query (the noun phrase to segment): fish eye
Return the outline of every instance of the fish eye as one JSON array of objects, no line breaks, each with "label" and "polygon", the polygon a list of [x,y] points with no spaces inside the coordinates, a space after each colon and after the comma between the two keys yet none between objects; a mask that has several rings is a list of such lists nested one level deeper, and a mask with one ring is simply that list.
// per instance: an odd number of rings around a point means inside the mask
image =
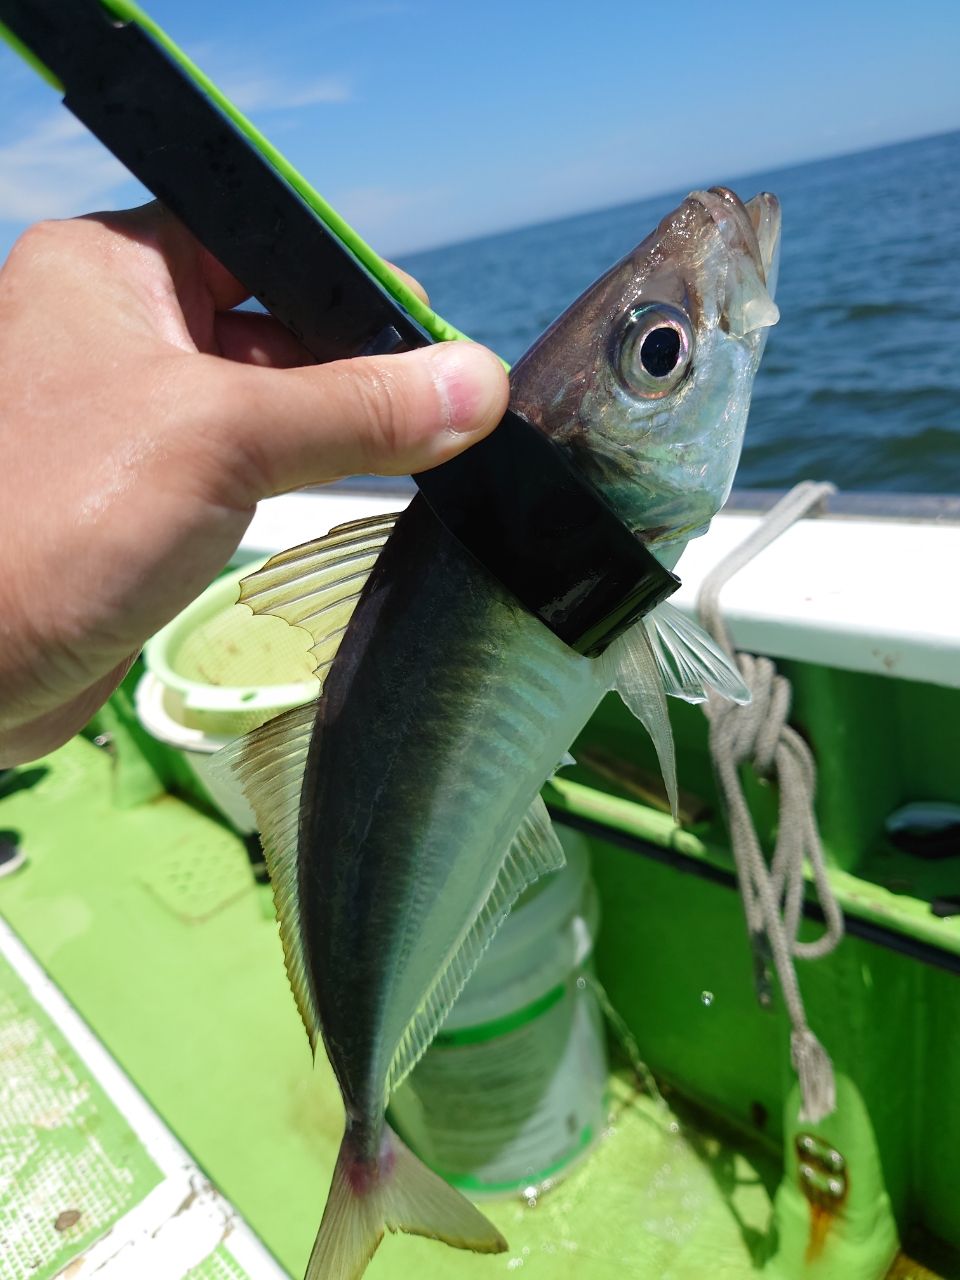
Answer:
[{"label": "fish eye", "polygon": [[620,377],[627,389],[645,398],[659,398],[673,391],[683,379],[692,364],[693,334],[688,318],[680,309],[664,304],[652,304],[631,311],[621,337],[617,363]]}]

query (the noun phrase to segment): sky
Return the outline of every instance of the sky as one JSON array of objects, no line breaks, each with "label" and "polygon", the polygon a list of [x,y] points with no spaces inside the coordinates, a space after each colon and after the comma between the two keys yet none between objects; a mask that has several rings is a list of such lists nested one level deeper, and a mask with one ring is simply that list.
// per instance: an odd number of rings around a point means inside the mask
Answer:
[{"label": "sky", "polygon": [[[380,252],[395,255],[648,196],[960,127],[960,4],[955,0],[923,0],[910,6],[885,0],[742,0],[658,0],[472,0],[283,0],[149,0],[146,9]],[[146,194],[60,105],[54,92],[0,44],[0,258],[24,227],[35,220],[140,203]]]}]

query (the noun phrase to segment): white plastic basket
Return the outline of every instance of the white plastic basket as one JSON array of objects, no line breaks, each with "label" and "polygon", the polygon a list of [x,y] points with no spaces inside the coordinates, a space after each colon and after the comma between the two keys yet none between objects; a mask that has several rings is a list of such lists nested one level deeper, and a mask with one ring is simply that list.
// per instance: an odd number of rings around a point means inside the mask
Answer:
[{"label": "white plastic basket", "polygon": [[225,574],[147,643],[143,654],[147,671],[136,690],[136,706],[141,723],[155,738],[180,751],[212,800],[240,831],[253,831],[254,817],[240,789],[213,769],[211,757],[226,744],[287,709],[316,697],[318,689],[308,634],[276,617],[256,615],[246,606],[238,604],[240,580],[260,567],[256,562]]}]

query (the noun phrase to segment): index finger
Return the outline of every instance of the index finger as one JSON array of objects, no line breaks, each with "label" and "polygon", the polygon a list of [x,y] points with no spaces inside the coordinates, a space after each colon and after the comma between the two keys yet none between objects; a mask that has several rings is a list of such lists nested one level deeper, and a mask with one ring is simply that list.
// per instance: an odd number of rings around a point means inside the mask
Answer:
[{"label": "index finger", "polygon": [[386,264],[394,274],[398,276],[405,285],[409,288],[428,306],[430,305],[429,297],[425,289],[419,281],[401,268],[387,260]]}]

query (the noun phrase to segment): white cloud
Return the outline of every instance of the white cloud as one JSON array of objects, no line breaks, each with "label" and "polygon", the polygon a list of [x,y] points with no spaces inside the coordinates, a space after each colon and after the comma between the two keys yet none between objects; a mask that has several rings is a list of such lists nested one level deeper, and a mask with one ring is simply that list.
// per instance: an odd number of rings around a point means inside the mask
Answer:
[{"label": "white cloud", "polygon": [[61,108],[58,112],[45,114],[23,129],[15,141],[0,147],[0,219],[18,222],[31,222],[42,218],[71,216],[114,201],[112,197],[132,180],[123,166],[89,135],[78,121]]},{"label": "white cloud", "polygon": [[[117,203],[132,203],[149,197],[124,168],[71,114],[61,108],[36,112],[15,129],[14,140],[0,144],[0,221],[25,224],[47,217],[68,217],[100,207],[116,207]],[[324,75],[298,80],[276,74],[253,72],[236,65],[218,78],[225,92],[241,110],[261,113],[343,103],[351,99],[351,84],[342,76]],[[3,132],[10,138],[16,116],[8,108]],[[8,99],[13,85],[5,85],[0,98]]]},{"label": "white cloud", "polygon": [[242,50],[202,41],[191,46],[188,53],[194,62],[206,72],[217,87],[241,110],[266,112],[348,102],[354,98],[352,85],[346,76],[333,73],[298,78],[254,59]]},{"label": "white cloud", "polygon": [[395,241],[400,226],[421,227],[425,219],[429,222],[432,211],[444,205],[446,194],[440,187],[421,187],[402,190],[380,186],[370,185],[338,190],[331,194],[331,202],[338,212],[378,251],[382,251],[386,241]]},{"label": "white cloud", "polygon": [[219,86],[230,100],[243,111],[269,111],[301,108],[323,104],[336,104],[350,101],[353,95],[349,84],[345,78],[331,75],[319,77],[298,84],[276,76],[229,74],[223,77]]}]

